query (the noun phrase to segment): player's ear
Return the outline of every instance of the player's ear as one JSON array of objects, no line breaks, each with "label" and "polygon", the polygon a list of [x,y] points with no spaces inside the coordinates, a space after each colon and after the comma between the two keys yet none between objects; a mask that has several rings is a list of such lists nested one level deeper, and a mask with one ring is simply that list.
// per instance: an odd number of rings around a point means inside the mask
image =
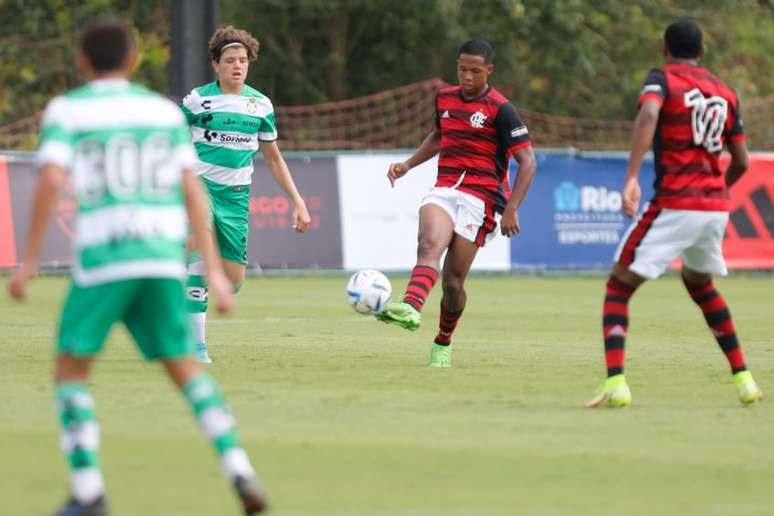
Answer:
[{"label": "player's ear", "polygon": [[130,50],[125,59],[123,69],[125,73],[129,76],[133,75],[139,65],[138,52],[135,48]]},{"label": "player's ear", "polygon": [[78,51],[75,58],[75,63],[76,67],[81,74],[87,79],[91,79],[94,74],[93,69],[86,55],[82,51]]},{"label": "player's ear", "polygon": [[489,74],[491,75],[493,73],[494,69],[494,64],[491,63],[487,65],[488,73]]}]

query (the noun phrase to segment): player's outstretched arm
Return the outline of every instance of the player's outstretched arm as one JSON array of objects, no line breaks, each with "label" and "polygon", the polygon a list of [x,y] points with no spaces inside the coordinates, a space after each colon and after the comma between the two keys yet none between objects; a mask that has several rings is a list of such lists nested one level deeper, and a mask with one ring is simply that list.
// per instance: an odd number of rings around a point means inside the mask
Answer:
[{"label": "player's outstretched arm", "polygon": [[201,253],[205,266],[209,289],[215,293],[217,299],[216,308],[221,313],[226,313],[232,310],[235,304],[235,298],[233,288],[224,271],[212,237],[207,228],[207,200],[199,181],[190,170],[183,170],[182,182],[185,199],[186,208],[194,238]]},{"label": "player's outstretched arm", "polygon": [[310,225],[311,219],[307,207],[296,186],[289,169],[281,154],[276,141],[270,142],[261,142],[261,149],[265,162],[271,173],[275,181],[286,193],[294,205],[292,214],[293,220],[293,228],[298,232],[302,233],[306,231]]},{"label": "player's outstretched arm", "polygon": [[19,270],[12,275],[8,287],[10,295],[15,299],[22,300],[26,298],[26,286],[28,282],[37,272],[39,258],[43,240],[50,217],[56,206],[61,188],[66,178],[66,171],[62,167],[51,164],[47,164],[42,167],[33,200],[31,222],[28,232],[25,258]]},{"label": "player's outstretched arm", "polygon": [[528,145],[515,151],[513,156],[519,165],[518,171],[511,196],[504,209],[503,216],[500,222],[501,230],[502,235],[510,237],[520,232],[520,224],[518,216],[518,209],[526,196],[534,177],[536,170],[536,160],[532,146]]},{"label": "player's outstretched arm", "polygon": [[725,179],[726,184],[729,188],[737,182],[747,170],[749,165],[749,153],[745,140],[740,140],[738,141],[731,141],[729,144],[729,151],[731,155],[731,161],[726,171]]},{"label": "player's outstretched arm", "polygon": [[412,156],[404,162],[400,163],[393,163],[389,165],[387,176],[392,186],[394,187],[395,181],[406,174],[411,169],[423,163],[437,154],[440,149],[440,132],[435,128],[424,140]]},{"label": "player's outstretched arm", "polygon": [[638,179],[639,173],[645,153],[649,150],[656,130],[661,103],[654,99],[647,99],[642,104],[634,123],[631,144],[631,149],[623,195],[623,212],[632,219],[638,211],[641,197],[641,191]]}]

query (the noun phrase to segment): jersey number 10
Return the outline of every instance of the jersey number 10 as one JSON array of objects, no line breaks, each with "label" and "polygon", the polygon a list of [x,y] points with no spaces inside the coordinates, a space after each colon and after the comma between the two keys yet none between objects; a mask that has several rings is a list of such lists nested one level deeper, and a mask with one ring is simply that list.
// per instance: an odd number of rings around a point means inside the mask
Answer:
[{"label": "jersey number 10", "polygon": [[720,152],[723,147],[723,134],[728,113],[728,104],[726,99],[716,96],[706,98],[697,87],[685,93],[684,98],[685,106],[691,108],[691,125],[694,144],[702,146],[708,151],[712,153]]}]

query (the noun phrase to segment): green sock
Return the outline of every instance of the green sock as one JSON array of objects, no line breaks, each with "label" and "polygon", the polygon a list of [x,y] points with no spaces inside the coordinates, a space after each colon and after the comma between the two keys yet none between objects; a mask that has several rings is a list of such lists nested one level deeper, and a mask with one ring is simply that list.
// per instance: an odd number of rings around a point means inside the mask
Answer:
[{"label": "green sock", "polygon": [[226,475],[231,480],[238,476],[254,477],[255,473],[244,451],[240,446],[235,421],[216,383],[209,375],[202,373],[184,386],[183,392],[191,407],[201,427],[219,454]]},{"label": "green sock", "polygon": [[67,382],[56,385],[56,400],[61,428],[60,437],[60,445],[69,463],[73,497],[84,503],[90,503],[104,492],[104,481],[99,466],[99,427],[95,419],[94,401],[86,386],[78,382]]}]

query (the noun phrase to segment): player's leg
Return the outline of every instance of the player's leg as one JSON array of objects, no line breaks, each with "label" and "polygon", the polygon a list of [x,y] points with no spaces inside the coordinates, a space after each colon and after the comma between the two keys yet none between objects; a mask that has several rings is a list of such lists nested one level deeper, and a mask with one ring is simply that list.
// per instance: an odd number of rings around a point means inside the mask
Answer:
[{"label": "player's leg", "polygon": [[743,352],[738,340],[734,323],[725,299],[715,288],[712,274],[726,275],[727,271],[722,253],[722,242],[727,221],[727,213],[709,212],[698,215],[706,220],[696,232],[696,242],[683,252],[684,265],[682,271],[683,282],[690,296],[703,313],[706,322],[728,361],[737,389],[740,401],[744,404],[750,404],[762,399],[762,393],[747,368]]},{"label": "player's leg", "polygon": [[99,463],[99,428],[95,414],[95,404],[87,383],[89,372],[95,356],[100,350],[114,322],[119,320],[132,292],[131,282],[117,282],[110,284],[84,288],[72,286],[64,305],[60,324],[55,372],[56,392],[56,402],[60,425],[60,445],[70,467],[71,499],[57,512],[57,516],[102,516],[108,513],[104,492],[104,482]]},{"label": "player's leg", "polygon": [[254,469],[246,453],[240,444],[236,429],[236,423],[214,379],[203,371],[200,365],[189,355],[170,360],[164,360],[163,363],[170,377],[183,394],[190,406],[200,426],[218,453],[223,470],[228,480],[234,487],[243,504],[246,514],[253,514],[263,511],[267,506],[265,493],[257,479]]},{"label": "player's leg", "polygon": [[225,274],[234,288],[234,292],[238,292],[241,288],[246,274],[247,256],[247,248],[249,228],[249,187],[245,185],[217,185],[207,184],[211,194],[211,200],[213,207],[215,236]]},{"label": "player's leg", "polygon": [[204,264],[201,255],[198,251],[191,251],[188,258],[188,275],[186,285],[186,291],[187,301],[186,306],[192,331],[197,345],[197,359],[202,363],[211,363],[212,361],[208,354],[206,339],[206,320],[208,305],[208,291]]},{"label": "player's leg", "polygon": [[615,264],[607,281],[604,300],[602,321],[604,349],[607,377],[597,390],[594,397],[585,406],[589,408],[606,407],[623,407],[629,405],[631,401],[631,394],[624,376],[625,352],[625,342],[628,330],[629,320],[629,301],[636,290],[646,279],[630,271],[619,262]]},{"label": "player's leg", "polygon": [[[189,337],[185,314],[182,283],[173,279],[145,279],[142,291],[125,315],[124,322],[147,360],[161,360],[174,383],[180,388],[191,407],[200,425],[218,452],[224,469],[250,514],[257,512],[265,505],[264,497],[258,486],[253,469],[239,443],[235,427],[235,422],[214,380],[204,372],[201,366],[193,357],[194,346]],[[153,304],[143,303],[142,298],[149,296],[157,301]]]},{"label": "player's leg", "polygon": [[602,324],[607,378],[597,389],[594,397],[585,404],[587,408],[608,407],[623,407],[631,404],[631,394],[624,375],[625,355],[625,344],[629,323],[629,302],[636,289],[647,279],[655,279],[667,269],[671,262],[682,250],[675,237],[679,229],[680,218],[678,213],[649,206],[631,226],[622,239],[615,256],[616,262],[607,281],[603,306]]},{"label": "player's leg", "polygon": [[454,222],[448,210],[433,202],[427,202],[420,208],[417,255],[417,262],[411,273],[408,285],[403,296],[402,302],[391,303],[382,311],[376,314],[377,319],[390,323],[399,325],[410,330],[416,330],[421,324],[421,311],[429,294],[437,280],[441,257],[451,242],[454,232]]},{"label": "player's leg", "polygon": [[441,311],[439,321],[439,330],[431,350],[430,367],[451,367],[451,338],[466,305],[466,293],[464,289],[464,282],[479,248],[477,244],[459,235],[455,235],[450,245],[444,261],[442,276],[442,285],[443,293],[440,305]]}]

